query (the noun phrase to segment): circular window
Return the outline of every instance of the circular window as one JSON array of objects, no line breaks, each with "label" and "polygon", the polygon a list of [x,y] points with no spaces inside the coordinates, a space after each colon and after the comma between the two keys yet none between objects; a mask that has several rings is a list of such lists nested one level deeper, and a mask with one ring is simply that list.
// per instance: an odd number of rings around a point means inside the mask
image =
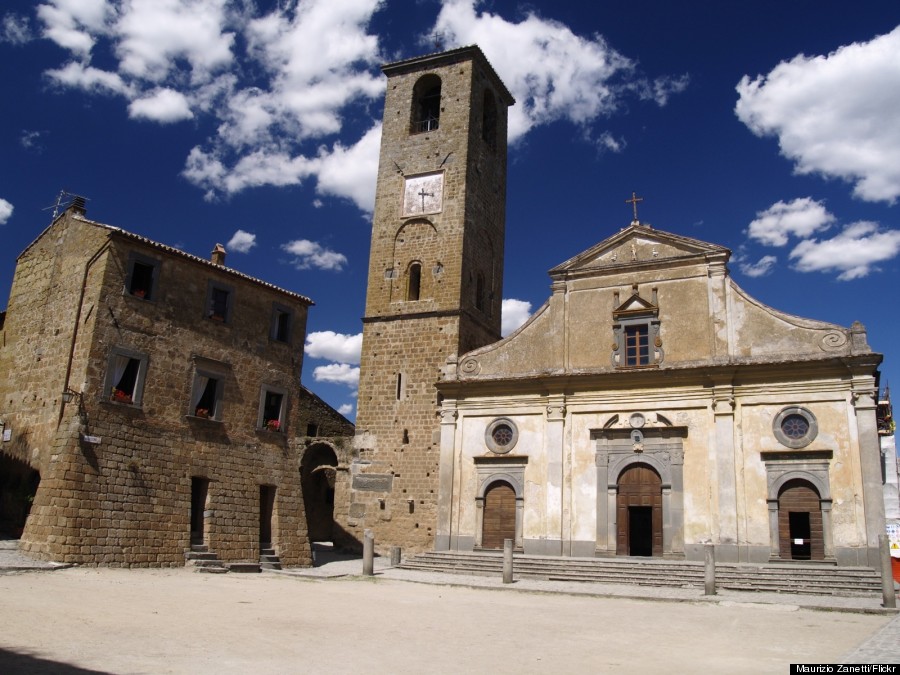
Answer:
[{"label": "circular window", "polygon": [[779,442],[790,448],[799,448],[804,447],[813,441],[818,432],[818,428],[816,419],[812,412],[804,408],[798,407],[790,407],[784,409],[778,414],[773,422],[773,432]]},{"label": "circular window", "polygon": [[518,439],[518,433],[516,425],[510,420],[506,418],[500,418],[495,420],[487,427],[485,435],[485,441],[488,449],[497,454],[505,454],[512,450]]}]

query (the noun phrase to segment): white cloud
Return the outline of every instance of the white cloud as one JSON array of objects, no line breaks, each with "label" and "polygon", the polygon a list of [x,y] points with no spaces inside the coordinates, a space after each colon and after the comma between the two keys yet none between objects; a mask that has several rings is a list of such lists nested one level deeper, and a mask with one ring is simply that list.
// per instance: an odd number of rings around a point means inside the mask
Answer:
[{"label": "white cloud", "polygon": [[769,274],[774,266],[777,262],[777,256],[767,255],[755,263],[739,262],[739,269],[748,277],[761,277]]},{"label": "white cloud", "polygon": [[117,37],[116,49],[122,72],[140,79],[156,83],[162,82],[181,59],[190,66],[191,82],[208,82],[213,71],[229,64],[233,57],[231,50],[234,34],[226,31],[226,0],[131,0],[121,5],[119,18],[114,27]]},{"label": "white cloud", "polygon": [[757,218],[750,223],[747,232],[749,237],[769,246],[785,246],[790,235],[806,238],[818,231],[828,229],[835,220],[834,216],[826,210],[823,203],[807,197],[796,199],[790,202],[779,201],[763,211],[757,212]]},{"label": "white cloud", "polygon": [[107,21],[114,10],[106,0],[52,0],[47,4],[38,5],[37,13],[44,26],[43,35],[60,46],[73,52],[81,58],[86,58],[90,53],[96,41],[94,35],[100,36],[107,32]]},{"label": "white cloud", "polygon": [[514,299],[503,299],[501,307],[501,335],[504,337],[512,333],[518,328],[530,317],[531,311],[531,302]]},{"label": "white cloud", "polygon": [[343,404],[337,409],[338,413],[345,416],[351,414],[355,407],[351,404]]},{"label": "white cloud", "polygon": [[310,332],[307,336],[304,351],[307,355],[313,358],[318,358],[352,364],[360,364],[362,341],[362,333],[351,335],[338,333],[331,331]]},{"label": "white cloud", "polygon": [[808,57],[800,54],[790,61],[780,62],[769,74],[752,78],[744,76],[737,87],[739,98],[735,110],[738,118],[758,136],[774,136],[778,138],[782,154],[795,163],[796,171],[803,174],[820,173],[829,177],[838,177],[854,184],[854,195],[865,200],[893,202],[900,194],[900,164],[896,160],[900,153],[900,87],[900,26],[888,34],[877,37],[868,42],[848,44],[825,56]]},{"label": "white cloud", "polygon": [[4,199],[0,198],[0,225],[4,225],[9,219],[12,215],[14,208],[12,204],[8,201]]},{"label": "white cloud", "polygon": [[0,27],[0,42],[3,42],[15,45],[22,45],[27,43],[34,38],[30,22],[28,17],[23,16],[12,13],[8,13],[3,16],[2,23]]},{"label": "white cloud", "polygon": [[352,388],[358,388],[360,369],[345,363],[334,363],[323,366],[316,367],[313,372],[313,377],[315,381],[348,385]]},{"label": "white cloud", "polygon": [[350,199],[362,210],[370,214],[374,208],[375,190],[381,139],[381,123],[371,128],[356,144],[346,149],[337,142],[331,152],[324,152],[319,156],[317,193],[342,197]]},{"label": "white cloud", "polygon": [[480,0],[445,0],[432,32],[442,34],[455,46],[478,44],[518,102],[509,112],[509,140],[515,141],[535,126],[563,119],[579,124],[612,114],[621,106],[622,93],[630,90],[663,106],[671,94],[684,89],[687,78],[659,80],[655,83],[647,83],[635,75],[635,65],[631,60],[614,50],[598,34],[589,40],[579,36],[562,23],[542,18],[531,12],[521,22],[513,23],[487,11],[477,12]]},{"label": "white cloud", "polygon": [[256,235],[240,229],[238,229],[225,246],[227,250],[242,253],[248,253],[256,244]]},{"label": "white cloud", "polygon": [[124,81],[118,74],[87,66],[79,62],[71,61],[61,68],[48,70],[45,74],[57,85],[81,89],[94,94],[118,94],[130,97],[133,93],[133,88]]},{"label": "white cloud", "polygon": [[129,106],[129,116],[133,118],[143,118],[164,123],[180,121],[193,118],[189,103],[183,94],[168,88],[160,88],[139,99],[134,100]]},{"label": "white cloud", "polygon": [[790,254],[791,260],[796,260],[795,268],[802,272],[820,271],[825,272],[839,271],[838,280],[850,280],[863,277],[869,274],[876,263],[887,261],[897,256],[900,251],[900,230],[883,230],[874,222],[860,221],[849,225],[839,234],[833,238],[821,241],[814,239],[806,240],[799,243]]},{"label": "white cloud", "polygon": [[340,271],[347,262],[347,258],[342,254],[323,247],[319,244],[305,239],[290,241],[280,247],[285,251],[295,256],[291,262],[297,269],[307,269],[314,268],[328,270]]}]

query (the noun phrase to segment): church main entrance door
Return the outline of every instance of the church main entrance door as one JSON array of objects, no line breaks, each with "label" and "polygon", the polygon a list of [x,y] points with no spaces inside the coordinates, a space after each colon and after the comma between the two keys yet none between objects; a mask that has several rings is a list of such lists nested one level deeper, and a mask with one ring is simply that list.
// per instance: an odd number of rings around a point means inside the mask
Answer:
[{"label": "church main entrance door", "polygon": [[625,470],[619,477],[617,488],[617,555],[644,556],[661,556],[663,551],[662,504],[662,484],[660,476],[650,466],[643,464],[636,464]]},{"label": "church main entrance door", "polygon": [[482,539],[482,547],[486,549],[502,549],[506,538],[515,541],[516,511],[515,491],[512,486],[505,482],[498,481],[489,488],[485,495],[484,504]]},{"label": "church main entrance door", "polygon": [[779,549],[781,558],[797,560],[820,560],[824,558],[823,520],[819,494],[811,484],[806,481],[798,479],[788,481],[779,493],[778,502]]}]

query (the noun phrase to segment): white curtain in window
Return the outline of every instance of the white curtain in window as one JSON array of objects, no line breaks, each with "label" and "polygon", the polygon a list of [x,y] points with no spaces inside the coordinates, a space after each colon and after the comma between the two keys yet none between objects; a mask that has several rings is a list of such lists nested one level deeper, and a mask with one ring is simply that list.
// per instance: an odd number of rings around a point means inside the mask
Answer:
[{"label": "white curtain in window", "polygon": [[[113,387],[119,389],[123,375],[131,359],[129,357],[121,355],[116,355],[114,359],[113,368],[113,379],[112,377]],[[130,395],[134,392],[124,392]]]},{"label": "white curtain in window", "polygon": [[196,377],[194,390],[192,398],[192,411],[195,410],[206,389],[209,379],[209,378],[199,374]]}]

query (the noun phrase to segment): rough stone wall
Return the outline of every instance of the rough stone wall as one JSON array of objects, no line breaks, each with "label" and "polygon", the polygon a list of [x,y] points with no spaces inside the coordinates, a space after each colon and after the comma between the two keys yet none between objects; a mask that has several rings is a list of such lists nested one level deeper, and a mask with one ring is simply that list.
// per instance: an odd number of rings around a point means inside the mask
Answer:
[{"label": "rough stone wall", "polygon": [[[260,485],[276,487],[271,539],[285,565],[311,563],[299,474],[302,441],[292,439],[307,430],[299,415],[310,410],[297,393],[308,300],[85,220],[70,208],[19,260],[4,331],[1,415],[12,435],[2,451],[27,459],[41,474],[41,482],[22,541],[22,548],[42,557],[80,563],[137,566],[182,564],[184,551],[189,547],[192,476],[209,480],[204,522],[205,542],[224,560],[258,560],[260,527]],[[112,401],[107,377],[112,349],[125,349],[147,357],[141,404]],[[215,369],[224,388],[218,420],[195,416],[191,403],[196,368]],[[158,290],[152,302],[124,292],[129,255],[136,252],[158,262]],[[281,431],[260,428],[262,386],[284,390],[287,400]],[[210,280],[232,289],[231,322],[224,323],[207,318],[207,288]],[[288,343],[269,339],[274,304],[293,312],[293,327]],[[68,386],[82,395],[67,405],[59,400],[68,374]],[[347,433],[347,427],[332,419],[328,428]],[[81,441],[83,435],[99,437],[99,443]]]},{"label": "rough stone wall", "polygon": [[312,431],[311,425],[315,426],[316,433],[312,434],[313,437],[349,437],[353,435],[354,425],[332,408],[314,393],[300,385],[296,405],[296,411],[297,427],[294,435],[301,436],[309,436],[308,431]]},{"label": "rough stone wall", "polygon": [[[479,51],[466,49],[386,67],[388,78],[371,250],[355,446],[359,456],[350,469],[350,500],[345,530],[359,542],[365,529],[373,529],[378,549],[397,544],[411,551],[432,548],[436,519],[439,449],[438,399],[435,384],[448,357],[499,339],[506,180],[506,107],[513,102]],[[401,204],[407,177],[436,172],[444,176],[440,212],[403,218]],[[410,132],[415,84],[424,75],[438,75],[441,80],[440,124],[437,130],[420,133]],[[497,102],[496,142],[490,144],[482,138],[482,106],[487,88]],[[408,299],[409,271],[412,263],[422,265],[419,299]],[[484,278],[484,302],[475,306],[478,275]]]}]

